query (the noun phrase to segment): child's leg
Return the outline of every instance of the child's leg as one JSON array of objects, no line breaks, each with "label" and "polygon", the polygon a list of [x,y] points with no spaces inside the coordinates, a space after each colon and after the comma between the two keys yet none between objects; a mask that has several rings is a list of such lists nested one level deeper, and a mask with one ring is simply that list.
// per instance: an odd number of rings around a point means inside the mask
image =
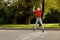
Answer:
[{"label": "child's leg", "polygon": [[43,19],[39,18],[39,21],[42,26],[42,30],[44,31],[44,26],[42,22],[42,20]]},{"label": "child's leg", "polygon": [[34,26],[34,29],[36,29],[38,21],[38,18],[36,18],[36,22]]}]

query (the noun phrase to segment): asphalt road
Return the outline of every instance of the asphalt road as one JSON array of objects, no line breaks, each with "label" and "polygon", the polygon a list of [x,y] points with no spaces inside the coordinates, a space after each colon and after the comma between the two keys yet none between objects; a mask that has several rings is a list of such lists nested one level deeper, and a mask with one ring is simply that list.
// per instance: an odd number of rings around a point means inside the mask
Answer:
[{"label": "asphalt road", "polygon": [[43,32],[40,31],[42,30],[36,30],[35,32],[32,30],[0,30],[0,40],[60,40],[60,31],[52,30],[45,30],[44,34]]}]

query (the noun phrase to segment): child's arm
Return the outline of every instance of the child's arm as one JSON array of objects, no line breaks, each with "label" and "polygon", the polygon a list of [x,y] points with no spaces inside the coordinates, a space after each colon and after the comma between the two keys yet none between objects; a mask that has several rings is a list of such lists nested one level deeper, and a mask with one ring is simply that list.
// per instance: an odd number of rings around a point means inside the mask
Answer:
[{"label": "child's arm", "polygon": [[35,5],[33,8],[33,12],[35,12]]},{"label": "child's arm", "polygon": [[40,8],[42,11],[42,4],[40,4]]}]

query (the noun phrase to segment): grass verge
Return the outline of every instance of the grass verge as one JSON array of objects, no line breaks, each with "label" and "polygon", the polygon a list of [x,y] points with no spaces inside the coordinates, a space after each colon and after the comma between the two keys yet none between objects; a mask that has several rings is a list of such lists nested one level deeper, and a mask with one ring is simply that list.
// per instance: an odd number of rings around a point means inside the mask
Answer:
[{"label": "grass verge", "polygon": [[[23,24],[2,24],[1,26],[0,24],[0,28],[33,28],[34,26],[34,24],[27,25]],[[60,28],[59,23],[48,23],[43,25],[45,26],[43,27],[48,28]],[[37,25],[37,28],[41,28],[41,26]]]}]

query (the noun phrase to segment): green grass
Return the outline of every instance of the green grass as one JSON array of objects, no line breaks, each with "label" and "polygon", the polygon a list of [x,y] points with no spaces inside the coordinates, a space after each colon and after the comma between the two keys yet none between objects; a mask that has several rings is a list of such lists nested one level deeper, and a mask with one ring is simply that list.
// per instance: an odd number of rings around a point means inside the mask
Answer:
[{"label": "green grass", "polygon": [[[27,25],[23,24],[2,24],[1,26],[0,24],[0,28],[33,28],[34,24]],[[59,23],[48,23],[43,25],[45,26],[43,27],[48,28],[60,28]],[[42,28],[38,26],[40,25],[36,25],[39,27],[36,28]]]}]

